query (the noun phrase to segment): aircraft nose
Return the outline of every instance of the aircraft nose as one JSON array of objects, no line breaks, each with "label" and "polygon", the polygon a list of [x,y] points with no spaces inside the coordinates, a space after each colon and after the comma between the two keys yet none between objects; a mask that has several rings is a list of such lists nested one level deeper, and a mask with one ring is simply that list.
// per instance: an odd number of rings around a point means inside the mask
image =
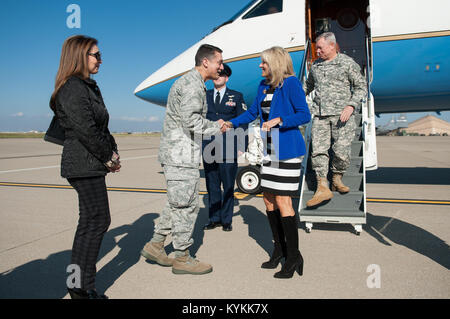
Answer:
[{"label": "aircraft nose", "polygon": [[168,94],[172,85],[179,76],[166,80],[145,88],[137,88],[135,92],[136,96],[142,99],[160,106],[166,106]]}]

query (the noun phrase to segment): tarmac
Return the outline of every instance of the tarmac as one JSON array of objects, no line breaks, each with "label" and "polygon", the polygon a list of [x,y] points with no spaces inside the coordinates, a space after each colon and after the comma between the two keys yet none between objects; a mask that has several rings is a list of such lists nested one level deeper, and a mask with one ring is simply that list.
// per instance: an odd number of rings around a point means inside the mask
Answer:
[{"label": "tarmac", "polygon": [[[360,236],[355,235],[352,225],[340,224],[315,224],[310,234],[306,232],[302,222],[299,226],[300,249],[305,260],[304,275],[283,280],[272,278],[276,270],[260,269],[261,263],[267,260],[272,249],[271,235],[261,196],[236,195],[238,199],[234,208],[233,231],[225,232],[220,228],[204,231],[203,226],[208,219],[206,187],[203,176],[201,180],[201,207],[194,232],[194,243],[190,250],[200,260],[213,264],[213,272],[202,276],[172,274],[170,267],[162,267],[139,256],[141,249],[150,239],[166,199],[164,174],[157,160],[159,137],[129,137],[117,138],[122,161],[121,172],[107,176],[112,223],[103,241],[97,266],[97,290],[106,293],[111,299],[235,299],[410,298],[450,298],[450,292],[450,226],[450,137],[377,137],[378,170],[367,172],[367,221]],[[78,203],[76,193],[60,175],[60,159],[61,147],[38,139],[0,139],[0,298],[68,298],[66,287],[72,244],[78,220]],[[172,244],[168,243],[166,251],[173,254]]]}]

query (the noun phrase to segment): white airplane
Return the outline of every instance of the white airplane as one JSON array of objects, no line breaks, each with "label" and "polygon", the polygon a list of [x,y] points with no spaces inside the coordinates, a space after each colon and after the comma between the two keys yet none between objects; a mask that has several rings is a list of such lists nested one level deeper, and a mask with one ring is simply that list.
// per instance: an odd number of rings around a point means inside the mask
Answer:
[{"label": "white airplane", "polygon": [[[252,102],[260,79],[259,58],[261,51],[275,45],[283,46],[291,53],[295,69],[299,73],[306,51],[309,51],[306,57],[309,66],[316,57],[314,50],[314,42],[317,35],[325,31],[331,31],[335,33],[342,52],[354,58],[369,75],[371,91],[375,99],[375,113],[388,113],[450,110],[450,73],[448,69],[450,61],[450,1],[446,0],[338,0],[253,0],[231,18],[191,47],[152,74],[135,89],[135,95],[154,104],[165,106],[169,88],[178,77],[192,68],[196,49],[205,42],[222,48],[225,62],[234,70],[229,85],[243,92],[249,105]],[[312,44],[311,49],[307,50],[308,43]]]},{"label": "white airplane", "polygon": [[[223,51],[224,61],[233,69],[233,75],[230,79],[229,86],[242,92],[248,105],[253,102],[261,76],[259,65],[261,52],[275,45],[282,46],[290,52],[297,75],[302,81],[307,75],[307,71],[316,57],[315,48],[315,39],[321,32],[330,31],[335,32],[340,51],[354,58],[366,76],[369,89],[366,106],[362,113],[368,154],[367,168],[376,168],[375,114],[388,113],[450,110],[450,0],[326,0],[253,0],[228,20],[217,27],[209,34],[152,74],[135,89],[135,96],[158,105],[165,106],[169,90],[174,81],[193,67],[195,53],[201,44],[207,43],[220,47]],[[213,84],[207,83],[210,89]]]}]

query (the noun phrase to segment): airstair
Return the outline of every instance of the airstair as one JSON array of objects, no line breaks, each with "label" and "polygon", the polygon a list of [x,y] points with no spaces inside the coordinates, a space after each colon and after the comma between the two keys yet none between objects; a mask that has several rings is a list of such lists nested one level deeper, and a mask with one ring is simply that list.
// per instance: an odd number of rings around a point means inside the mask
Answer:
[{"label": "airstair", "polygon": [[[354,115],[357,126],[351,147],[351,160],[349,168],[343,176],[343,183],[350,187],[350,192],[345,194],[333,192],[334,198],[311,209],[306,206],[306,202],[312,198],[317,186],[315,174],[311,167],[311,133],[312,119],[305,129],[304,136],[307,149],[302,164],[300,181],[301,179],[300,198],[298,208],[300,221],[305,223],[306,232],[310,233],[315,223],[352,224],[356,234],[360,236],[362,225],[366,223],[366,170],[372,170],[377,168],[377,162],[375,128],[374,99],[370,92],[371,74],[370,62],[364,70],[368,89],[368,94],[363,101],[359,114]],[[310,46],[309,40],[306,47],[304,60],[299,75],[302,82],[307,78],[307,70],[306,63]],[[370,39],[366,38],[366,45],[367,61],[370,61],[369,54]],[[330,149],[330,168],[333,154]],[[328,177],[331,186],[331,172]]]}]

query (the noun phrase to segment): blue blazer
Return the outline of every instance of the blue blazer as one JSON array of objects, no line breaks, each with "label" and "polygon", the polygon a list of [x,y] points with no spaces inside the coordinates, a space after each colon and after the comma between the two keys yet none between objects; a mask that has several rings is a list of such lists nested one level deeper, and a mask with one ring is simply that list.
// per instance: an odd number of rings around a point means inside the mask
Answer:
[{"label": "blue blazer", "polygon": [[[283,125],[274,127],[279,129],[279,134],[272,133],[272,143],[274,147],[277,160],[284,160],[301,156],[306,152],[304,140],[298,127],[310,121],[311,117],[302,86],[300,82],[294,75],[285,79],[283,85],[276,88],[272,100],[269,116],[269,120],[279,117],[281,117]],[[257,95],[251,107],[243,114],[231,120],[234,127],[252,122],[259,114],[261,121],[261,127],[264,122],[262,116],[261,103],[266,96],[266,91],[271,87],[265,84],[265,80],[262,80],[259,85]],[[265,132],[261,131],[261,137],[265,137]],[[267,150],[264,150],[265,155]]]},{"label": "blue blazer", "polygon": [[[231,89],[227,87],[221,102],[218,106],[215,106],[214,101],[214,89],[207,90],[206,95],[207,103],[208,107],[206,117],[208,120],[215,121],[222,119],[227,121],[245,112],[245,102],[242,93]],[[220,138],[217,142],[217,147],[222,147],[222,154],[221,158],[224,160],[233,160],[237,159],[237,151],[239,150],[245,152],[248,142],[248,138],[246,135],[244,141],[238,140],[236,136],[233,137],[234,145],[228,146],[228,150],[233,152],[227,152],[226,134],[221,134]],[[203,140],[203,149],[210,143],[215,140],[214,135],[210,138]],[[246,124],[241,127],[245,130],[248,128]]]}]

